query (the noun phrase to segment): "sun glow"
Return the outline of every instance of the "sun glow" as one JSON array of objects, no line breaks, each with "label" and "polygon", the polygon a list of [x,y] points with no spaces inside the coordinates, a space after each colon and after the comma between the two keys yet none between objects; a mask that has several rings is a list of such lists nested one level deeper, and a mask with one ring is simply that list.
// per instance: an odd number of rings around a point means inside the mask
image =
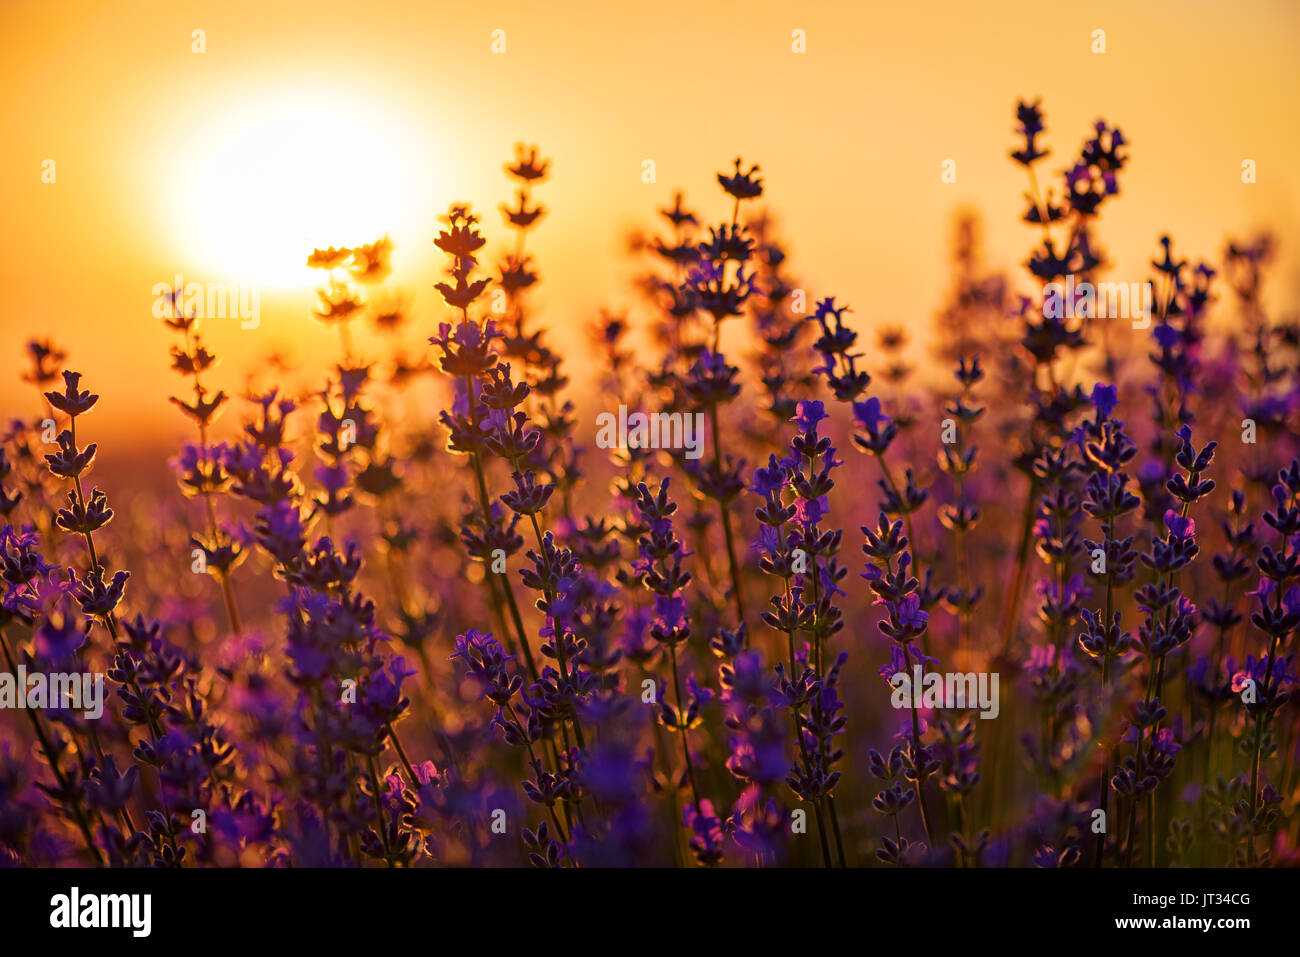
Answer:
[{"label": "sun glow", "polygon": [[411,142],[412,129],[404,129],[375,102],[315,93],[278,97],[266,102],[233,102],[189,160],[178,161],[172,188],[175,233],[181,250],[197,267],[219,273],[219,278],[284,287],[305,286],[317,279],[304,263],[312,248],[372,241],[409,225],[420,194],[437,171],[427,168],[428,153]]}]

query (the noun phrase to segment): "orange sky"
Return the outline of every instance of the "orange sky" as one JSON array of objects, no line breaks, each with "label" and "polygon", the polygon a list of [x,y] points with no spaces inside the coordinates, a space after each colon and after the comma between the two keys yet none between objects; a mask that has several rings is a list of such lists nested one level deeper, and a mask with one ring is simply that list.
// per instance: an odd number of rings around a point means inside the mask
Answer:
[{"label": "orange sky", "polygon": [[[944,293],[951,213],[964,204],[984,213],[988,259],[1018,271],[1034,235],[1019,222],[1024,174],[1007,159],[1016,97],[1043,97],[1054,174],[1099,116],[1119,124],[1133,145],[1119,200],[1106,206],[1100,232],[1117,280],[1140,281],[1161,232],[1171,231],[1183,256],[1219,258],[1225,239],[1270,224],[1283,241],[1272,293],[1293,308],[1300,292],[1300,114],[1295,105],[1300,4],[1288,2],[911,3],[646,3],[243,2],[7,0],[0,7],[0,208],[5,226],[0,253],[0,410],[30,414],[30,393],[17,383],[22,343],[33,333],[52,334],[103,398],[98,430],[187,435],[186,423],[168,406],[167,333],[151,314],[153,285],[173,278],[260,283],[261,326],[242,331],[234,321],[207,322],[204,332],[225,360],[220,385],[238,387],[238,370],[273,347],[309,358],[335,354],[337,339],[309,317],[315,301],[302,261],[312,245],[364,242],[388,231],[396,242],[396,282],[411,291],[422,330],[445,317],[429,287],[444,262],[430,243],[437,217],[452,200],[471,200],[484,214],[492,250],[506,241],[495,206],[509,196],[501,169],[518,139],[538,143],[555,164],[537,197],[552,211],[529,242],[544,276],[533,301],[560,337],[586,324],[600,306],[631,306],[625,238],[679,187],[708,216],[730,215],[712,178],[738,153],[762,165],[770,203],[792,245],[792,268],[814,292],[852,303],[857,321],[928,323]],[[1258,183],[1241,184],[1242,158],[1258,162]],[[956,160],[958,183],[940,183],[940,163]],[[807,54],[791,53],[791,30],[806,30]],[[1106,30],[1107,53],[1090,53],[1092,30]],[[645,158],[657,162],[657,184],[640,182]],[[506,54],[491,53],[492,30],[505,30]],[[56,161],[56,183],[40,181],[45,159]],[[206,53],[191,52],[195,29],[205,30]]]}]

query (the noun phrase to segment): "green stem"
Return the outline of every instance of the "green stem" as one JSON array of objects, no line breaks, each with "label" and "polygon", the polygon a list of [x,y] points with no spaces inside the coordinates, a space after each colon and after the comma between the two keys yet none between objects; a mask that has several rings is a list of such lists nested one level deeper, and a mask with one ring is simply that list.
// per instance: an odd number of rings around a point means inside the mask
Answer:
[{"label": "green stem", "polygon": [[[719,506],[735,605],[739,624],[744,624],[746,619],[740,570],[736,555],[728,505],[719,498]],[[714,402],[710,408],[713,454],[717,473],[721,475],[722,463],[720,443],[718,406]]]}]

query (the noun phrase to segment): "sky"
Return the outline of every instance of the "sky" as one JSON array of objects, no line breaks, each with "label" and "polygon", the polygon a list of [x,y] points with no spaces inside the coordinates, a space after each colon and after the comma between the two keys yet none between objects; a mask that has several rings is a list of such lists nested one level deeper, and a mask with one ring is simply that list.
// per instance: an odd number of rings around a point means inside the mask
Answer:
[{"label": "sky", "polygon": [[[277,351],[311,368],[338,351],[335,335],[311,319],[315,288],[304,259],[313,247],[393,238],[395,284],[411,294],[417,343],[447,317],[431,287],[444,263],[431,241],[449,203],[468,200],[483,214],[491,253],[508,240],[496,206],[511,197],[502,169],[518,141],[539,144],[553,174],[535,193],[550,212],[528,241],[544,280],[531,301],[558,344],[575,343],[601,307],[637,310],[626,240],[680,189],[704,217],[730,217],[713,175],[739,155],[762,166],[767,205],[791,247],[791,267],[813,294],[851,303],[859,326],[888,321],[923,330],[943,301],[954,212],[967,207],[982,215],[986,261],[1026,283],[1023,264],[1035,234],[1021,222],[1025,173],[1009,160],[1016,98],[1042,98],[1053,178],[1100,117],[1120,127],[1132,145],[1119,200],[1107,205],[1099,227],[1116,282],[1144,280],[1160,234],[1171,232],[1181,256],[1218,262],[1227,239],[1271,227],[1282,245],[1268,295],[1277,308],[1300,302],[1300,112],[1295,108],[1300,5],[1293,2],[1097,2],[1085,6],[1021,2],[647,3],[244,2],[5,0],[0,5],[0,223],[0,311],[0,409],[6,418],[36,411],[36,395],[18,380],[29,336],[52,335],[101,399],[96,429],[138,440],[186,435],[189,425],[169,406],[168,333],[153,315],[154,288],[174,280],[245,283],[259,292],[258,328],[210,319],[203,331],[224,362],[216,383],[238,392],[241,373]],[[1242,160],[1255,161],[1256,183],[1242,183]],[[955,161],[956,182],[942,182],[943,161]],[[655,162],[655,183],[643,182],[644,160]],[[793,51],[794,30],[803,31],[806,53]],[[1096,30],[1105,30],[1105,53],[1094,52]]]}]

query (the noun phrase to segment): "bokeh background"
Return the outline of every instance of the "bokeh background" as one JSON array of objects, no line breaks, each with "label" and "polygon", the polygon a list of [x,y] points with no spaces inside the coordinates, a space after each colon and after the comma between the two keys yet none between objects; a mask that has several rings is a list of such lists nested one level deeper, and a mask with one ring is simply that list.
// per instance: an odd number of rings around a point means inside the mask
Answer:
[{"label": "bokeh background", "polygon": [[[1175,234],[1182,255],[1219,261],[1226,237],[1271,227],[1281,242],[1269,298],[1293,301],[1299,283],[1300,129],[1295,68],[1300,5],[1286,0],[1057,4],[1034,2],[780,3],[461,3],[373,0],[365,3],[6,0],[0,7],[0,198],[4,227],[0,242],[0,406],[7,416],[32,412],[38,398],[17,381],[29,335],[52,335],[103,396],[94,424],[109,467],[142,442],[174,444],[189,426],[169,405],[168,334],[151,314],[153,284],[173,279],[256,282],[261,288],[261,327],[242,331],[234,320],[208,322],[203,331],[223,360],[222,386],[239,388],[238,371],[277,352],[291,364],[335,354],[337,339],[309,316],[316,299],[305,257],[312,247],[393,237],[396,286],[408,291],[416,317],[413,344],[444,316],[430,287],[443,260],[430,245],[438,215],[455,199],[474,202],[499,250],[507,239],[495,207],[509,198],[501,168],[516,141],[538,142],[555,164],[540,197],[551,213],[529,244],[545,279],[533,304],[560,346],[575,340],[601,307],[636,310],[628,241],[678,189],[717,216],[715,174],[739,154],[762,165],[770,210],[794,244],[792,266],[813,292],[852,303],[857,324],[890,320],[921,330],[944,298],[954,212],[982,212],[985,261],[1016,276],[1031,234],[1019,221],[1024,172],[1008,160],[1014,99],[1043,97],[1054,158],[1072,156],[1095,118],[1119,125],[1134,147],[1120,202],[1108,206],[1100,229],[1117,281],[1141,281],[1162,231]],[[1258,183],[1241,183],[1242,159],[1257,161]],[[957,183],[940,182],[943,160],[956,160]],[[792,30],[806,31],[807,54],[792,53]],[[657,183],[642,183],[642,160],[656,161]],[[506,53],[492,53],[492,30],[505,30]],[[56,161],[56,183],[41,182],[43,160]],[[1106,53],[1090,52],[1096,30],[1106,30]],[[193,30],[204,30],[205,53],[193,53]]]}]

